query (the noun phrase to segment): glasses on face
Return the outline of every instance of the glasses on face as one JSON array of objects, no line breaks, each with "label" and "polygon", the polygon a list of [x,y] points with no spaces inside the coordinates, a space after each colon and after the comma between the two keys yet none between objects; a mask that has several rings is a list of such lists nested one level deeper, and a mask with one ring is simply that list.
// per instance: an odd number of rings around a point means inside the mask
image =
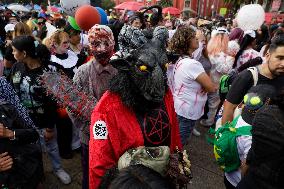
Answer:
[{"label": "glasses on face", "polygon": [[44,25],[46,23],[42,22],[38,22],[38,25]]}]

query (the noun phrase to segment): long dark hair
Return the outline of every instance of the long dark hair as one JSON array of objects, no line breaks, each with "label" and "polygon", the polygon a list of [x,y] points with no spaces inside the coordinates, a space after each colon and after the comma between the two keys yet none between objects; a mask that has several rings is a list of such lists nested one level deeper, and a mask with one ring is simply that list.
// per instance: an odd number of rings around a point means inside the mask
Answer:
[{"label": "long dark hair", "polygon": [[263,24],[260,29],[261,30],[261,34],[259,35],[258,36],[256,40],[256,50],[258,51],[262,50],[261,49],[267,42],[270,39],[268,27],[267,26]]},{"label": "long dark hair", "polygon": [[270,47],[271,43],[271,42],[273,39],[275,37],[279,35],[284,35],[284,31],[280,29],[275,30],[270,36],[270,39],[267,41],[266,46],[265,48],[262,56],[264,56],[268,51]]},{"label": "long dark hair", "polygon": [[237,62],[239,58],[242,54],[244,50],[256,40],[257,39],[250,36],[251,35],[246,34],[243,39],[240,45],[240,49],[237,54],[236,53],[235,60],[233,66],[233,68],[236,68],[237,64]]},{"label": "long dark hair", "polygon": [[41,44],[38,44],[40,43],[33,38],[35,37],[29,36],[19,36],[15,38],[14,38],[12,42],[12,46],[16,48],[18,50],[22,52],[25,51],[27,56],[28,56],[35,59],[39,59],[42,65],[46,67],[48,64],[50,60],[51,54],[47,47],[45,45]]}]

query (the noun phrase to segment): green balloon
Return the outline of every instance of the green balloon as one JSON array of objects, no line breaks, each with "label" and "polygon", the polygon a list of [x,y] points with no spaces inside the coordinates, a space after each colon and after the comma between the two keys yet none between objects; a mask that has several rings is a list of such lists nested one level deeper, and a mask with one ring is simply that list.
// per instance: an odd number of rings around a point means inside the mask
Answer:
[{"label": "green balloon", "polygon": [[80,30],[79,31],[81,30],[79,26],[78,26],[74,17],[70,16],[68,16],[68,21],[72,28],[76,30]]}]

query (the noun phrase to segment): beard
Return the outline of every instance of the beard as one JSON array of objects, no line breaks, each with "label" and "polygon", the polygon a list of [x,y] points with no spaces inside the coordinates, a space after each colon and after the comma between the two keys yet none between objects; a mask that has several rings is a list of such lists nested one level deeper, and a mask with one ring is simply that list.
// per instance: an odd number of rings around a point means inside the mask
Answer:
[{"label": "beard", "polygon": [[271,72],[274,77],[283,76],[284,76],[284,70],[282,69],[272,69],[270,65],[271,64],[269,60],[270,60],[269,58],[267,65],[268,63],[268,68],[270,72]]},{"label": "beard", "polygon": [[111,57],[113,53],[112,51],[108,51],[106,52],[100,52],[102,53],[93,52],[93,54],[97,62],[104,66],[107,64],[108,64],[109,60]]}]

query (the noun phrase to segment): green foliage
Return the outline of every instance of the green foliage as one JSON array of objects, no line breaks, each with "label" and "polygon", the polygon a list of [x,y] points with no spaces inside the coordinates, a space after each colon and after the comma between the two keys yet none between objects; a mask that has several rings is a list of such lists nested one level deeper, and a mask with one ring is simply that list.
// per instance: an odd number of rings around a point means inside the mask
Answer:
[{"label": "green foliage", "polygon": [[162,0],[159,2],[159,6],[160,5],[163,7],[169,7],[173,6],[173,4],[172,0]]},{"label": "green foliage", "polygon": [[103,0],[101,6],[104,10],[114,9],[112,8],[115,6],[115,2],[112,0]]}]

